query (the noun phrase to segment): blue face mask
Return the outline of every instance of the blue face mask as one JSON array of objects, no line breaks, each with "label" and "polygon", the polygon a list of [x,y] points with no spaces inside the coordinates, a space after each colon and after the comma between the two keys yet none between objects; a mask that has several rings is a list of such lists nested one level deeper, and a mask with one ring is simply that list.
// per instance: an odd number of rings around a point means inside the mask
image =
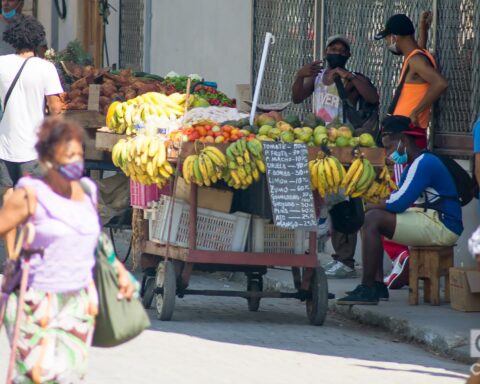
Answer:
[{"label": "blue face mask", "polygon": [[16,16],[16,9],[14,8],[15,9],[10,10],[12,11],[6,12],[2,9],[2,14],[4,18],[8,20],[9,19],[11,19]]},{"label": "blue face mask", "polygon": [[401,142],[399,140],[398,146],[397,144],[397,149],[390,155],[390,159],[395,163],[400,165],[403,164],[407,163],[408,159],[408,156],[406,151],[405,149],[403,154],[400,154],[398,151]]}]

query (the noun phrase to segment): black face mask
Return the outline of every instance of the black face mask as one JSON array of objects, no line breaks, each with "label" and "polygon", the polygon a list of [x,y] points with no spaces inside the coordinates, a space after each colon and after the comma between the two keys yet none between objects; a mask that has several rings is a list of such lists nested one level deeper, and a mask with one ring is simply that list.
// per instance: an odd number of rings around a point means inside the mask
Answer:
[{"label": "black face mask", "polygon": [[338,67],[340,68],[344,68],[348,59],[348,57],[343,55],[337,54],[327,54],[326,56],[326,60],[328,64],[331,69],[334,69]]}]

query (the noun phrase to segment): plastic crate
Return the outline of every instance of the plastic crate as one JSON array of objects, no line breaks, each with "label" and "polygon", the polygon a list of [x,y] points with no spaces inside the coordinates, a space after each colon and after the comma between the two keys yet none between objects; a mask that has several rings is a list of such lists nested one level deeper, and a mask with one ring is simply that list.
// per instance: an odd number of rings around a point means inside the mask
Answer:
[{"label": "plastic crate", "polygon": [[[245,213],[239,212],[228,214],[201,208],[197,208],[197,249],[204,250],[227,251],[244,251],[246,243],[251,219],[251,215]],[[169,214],[169,210],[172,210],[172,223],[170,240],[170,244],[182,247],[188,247],[188,242],[190,215],[190,206],[182,200],[175,200],[175,206],[171,209],[171,198],[168,196],[161,196],[158,202],[152,204],[151,209],[146,212],[145,216],[149,221],[149,239],[154,242],[165,244],[168,238]]]},{"label": "plastic crate", "polygon": [[254,252],[289,254],[304,254],[306,249],[305,244],[305,231],[301,230],[293,230],[280,228],[269,222],[271,221],[261,218],[253,218],[253,232],[252,247]]},{"label": "plastic crate", "polygon": [[158,189],[157,185],[151,185],[147,186],[134,181],[130,179],[130,203],[132,207],[137,208],[143,209],[148,207],[151,202],[159,200],[160,196],[165,195],[171,196],[172,192],[172,183],[168,182],[162,189]]}]

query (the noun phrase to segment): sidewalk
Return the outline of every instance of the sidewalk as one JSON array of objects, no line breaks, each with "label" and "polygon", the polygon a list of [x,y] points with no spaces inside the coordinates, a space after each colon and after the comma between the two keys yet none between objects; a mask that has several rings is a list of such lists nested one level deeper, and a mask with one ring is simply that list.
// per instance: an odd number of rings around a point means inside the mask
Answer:
[{"label": "sidewalk", "polygon": [[[368,325],[381,328],[401,338],[423,344],[429,349],[451,358],[470,364],[476,360],[470,357],[470,347],[469,342],[471,329],[480,329],[480,313],[464,313],[451,309],[449,304],[443,304],[439,306],[432,306],[421,301],[418,306],[409,306],[408,301],[408,287],[403,289],[390,291],[390,301],[381,301],[379,305],[369,306],[337,306],[334,299],[329,301],[329,309],[341,315]],[[264,278],[265,289],[274,290],[287,290],[293,288],[292,275],[290,271],[275,269],[269,269],[267,274]],[[361,282],[359,277],[355,279],[328,279],[329,292],[334,293],[338,299],[344,296],[344,292],[352,289]]]}]

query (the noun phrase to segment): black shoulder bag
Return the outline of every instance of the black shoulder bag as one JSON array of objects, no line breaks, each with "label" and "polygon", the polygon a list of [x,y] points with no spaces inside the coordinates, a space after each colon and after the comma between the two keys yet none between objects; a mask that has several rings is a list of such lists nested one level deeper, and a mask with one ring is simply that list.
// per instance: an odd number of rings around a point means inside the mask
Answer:
[{"label": "black shoulder bag", "polygon": [[355,130],[355,135],[358,136],[363,133],[368,133],[375,135],[378,130],[379,118],[378,105],[367,104],[362,98],[361,101],[362,104],[359,111],[354,107],[349,104],[346,90],[340,77],[336,76],[334,79],[339,96],[342,101],[344,122],[347,119],[353,126]]},{"label": "black shoulder bag", "polygon": [[24,68],[27,63],[32,57],[28,57],[24,62],[17,73],[15,77],[6,94],[5,99],[3,103],[3,113],[6,109],[6,108],[8,101],[15,86]]}]

